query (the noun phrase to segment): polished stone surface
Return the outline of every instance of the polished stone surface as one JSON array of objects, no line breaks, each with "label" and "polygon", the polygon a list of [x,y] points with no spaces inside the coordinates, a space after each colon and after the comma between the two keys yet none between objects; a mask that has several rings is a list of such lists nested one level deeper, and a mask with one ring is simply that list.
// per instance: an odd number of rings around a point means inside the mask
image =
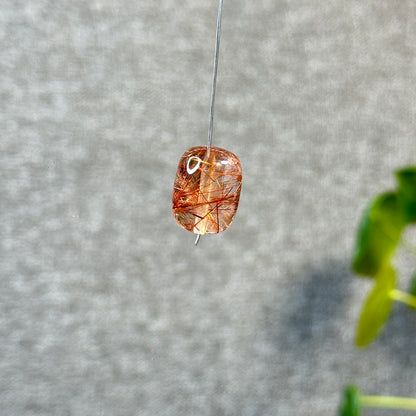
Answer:
[{"label": "polished stone surface", "polygon": [[175,219],[180,226],[199,235],[219,233],[227,229],[233,220],[238,207],[242,182],[242,171],[241,164],[237,156],[223,148],[200,146],[189,149],[184,153],[179,162],[175,179],[172,202],[172,208]]}]

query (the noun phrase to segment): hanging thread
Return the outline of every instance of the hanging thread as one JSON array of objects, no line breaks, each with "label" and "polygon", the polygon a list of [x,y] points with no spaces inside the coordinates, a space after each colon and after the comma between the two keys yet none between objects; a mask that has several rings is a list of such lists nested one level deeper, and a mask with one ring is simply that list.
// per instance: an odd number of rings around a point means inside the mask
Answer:
[{"label": "hanging thread", "polygon": [[218,67],[219,53],[221,30],[222,8],[223,4],[223,0],[219,0],[218,14],[217,19],[216,36],[215,51],[214,55],[213,76],[211,95],[210,114],[209,119],[208,142],[208,148],[210,148],[212,144],[213,126],[214,111],[215,97],[217,77]]},{"label": "hanging thread", "polygon": [[[213,72],[213,76],[211,92],[210,113],[209,118],[208,140],[206,158],[208,158],[210,153],[210,149],[212,144],[214,112],[215,98],[217,78],[218,67],[219,55],[220,39],[221,35],[221,28],[222,12],[223,0],[219,0],[216,31],[216,37],[214,57]],[[197,245],[200,239],[200,235],[198,234],[195,240],[195,246]]]}]

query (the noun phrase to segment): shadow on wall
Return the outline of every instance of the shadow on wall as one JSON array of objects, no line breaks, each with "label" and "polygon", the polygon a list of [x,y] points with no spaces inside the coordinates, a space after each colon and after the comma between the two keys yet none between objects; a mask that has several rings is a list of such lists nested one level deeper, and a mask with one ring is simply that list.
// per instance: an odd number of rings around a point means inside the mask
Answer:
[{"label": "shadow on wall", "polygon": [[[416,357],[415,353],[416,347],[416,311],[403,304],[396,303],[393,306],[390,317],[386,323],[382,333],[374,342],[379,344],[388,351],[395,366],[402,369],[416,368]],[[414,394],[414,385],[416,381],[416,372],[412,378],[412,394]]]},{"label": "shadow on wall", "polygon": [[[321,340],[332,336],[339,331],[338,325],[344,314],[344,305],[350,295],[352,276],[347,262],[333,259],[323,261],[317,265],[307,264],[297,273],[292,272],[293,285],[287,292],[287,304],[279,306],[279,313],[272,305],[267,308],[265,318],[270,341],[281,351],[291,351],[294,355],[300,350],[309,350],[318,347]],[[276,286],[276,291],[280,290]]]},{"label": "shadow on wall", "polygon": [[[286,353],[292,358],[301,356],[306,353],[312,354],[326,342],[339,342],[341,349],[343,327],[351,333],[351,348],[353,348],[355,330],[362,305],[362,303],[356,304],[353,316],[347,316],[346,311],[354,280],[360,278],[353,275],[348,262],[344,260],[328,259],[314,266],[307,263],[298,274],[292,273],[293,285],[287,291],[287,303],[277,306],[271,302],[265,311],[265,321],[267,337],[280,353]],[[396,303],[392,309],[391,315],[381,333],[368,348],[375,347],[381,347],[390,355],[398,372],[407,369],[416,367],[416,357],[414,353],[416,346],[416,312],[404,305]],[[363,288],[362,301],[363,303],[370,289],[363,278]],[[276,285],[276,291],[281,290]],[[416,381],[416,376],[412,380]]]}]

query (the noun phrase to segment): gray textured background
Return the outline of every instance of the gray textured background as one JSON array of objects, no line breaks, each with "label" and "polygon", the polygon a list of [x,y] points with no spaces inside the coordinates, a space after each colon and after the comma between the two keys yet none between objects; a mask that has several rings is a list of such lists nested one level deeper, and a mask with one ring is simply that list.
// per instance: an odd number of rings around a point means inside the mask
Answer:
[{"label": "gray textured background", "polygon": [[[1,148],[0,205],[1,264],[0,297],[0,415],[262,415],[334,415],[342,386],[354,380],[367,393],[416,395],[415,318],[399,305],[381,338],[365,352],[353,347],[355,321],[369,284],[350,275],[348,264],[358,219],[369,197],[394,185],[392,170],[415,161],[416,3],[412,0],[327,1],[225,0],[213,144],[237,153],[242,163],[244,180],[239,211],[230,229],[220,235],[204,237],[195,249],[192,235],[177,226],[171,213],[171,193],[177,162],[187,148],[206,143],[217,1],[143,0],[0,0],[0,144]],[[366,415],[386,415],[391,413],[370,411]],[[412,261],[403,255],[404,268]]]}]

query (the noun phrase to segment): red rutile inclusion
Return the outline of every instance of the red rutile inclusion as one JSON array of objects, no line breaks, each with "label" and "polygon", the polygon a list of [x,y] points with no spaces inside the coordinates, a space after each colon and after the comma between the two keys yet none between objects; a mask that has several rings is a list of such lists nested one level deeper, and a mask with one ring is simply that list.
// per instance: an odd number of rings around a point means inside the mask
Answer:
[{"label": "red rutile inclusion", "polygon": [[174,185],[172,207],[173,213],[178,224],[184,228],[197,234],[218,233],[227,229],[233,220],[238,207],[242,180],[242,171],[239,159],[232,153],[224,149],[213,147],[200,146],[192,148],[185,152],[179,162]]}]

